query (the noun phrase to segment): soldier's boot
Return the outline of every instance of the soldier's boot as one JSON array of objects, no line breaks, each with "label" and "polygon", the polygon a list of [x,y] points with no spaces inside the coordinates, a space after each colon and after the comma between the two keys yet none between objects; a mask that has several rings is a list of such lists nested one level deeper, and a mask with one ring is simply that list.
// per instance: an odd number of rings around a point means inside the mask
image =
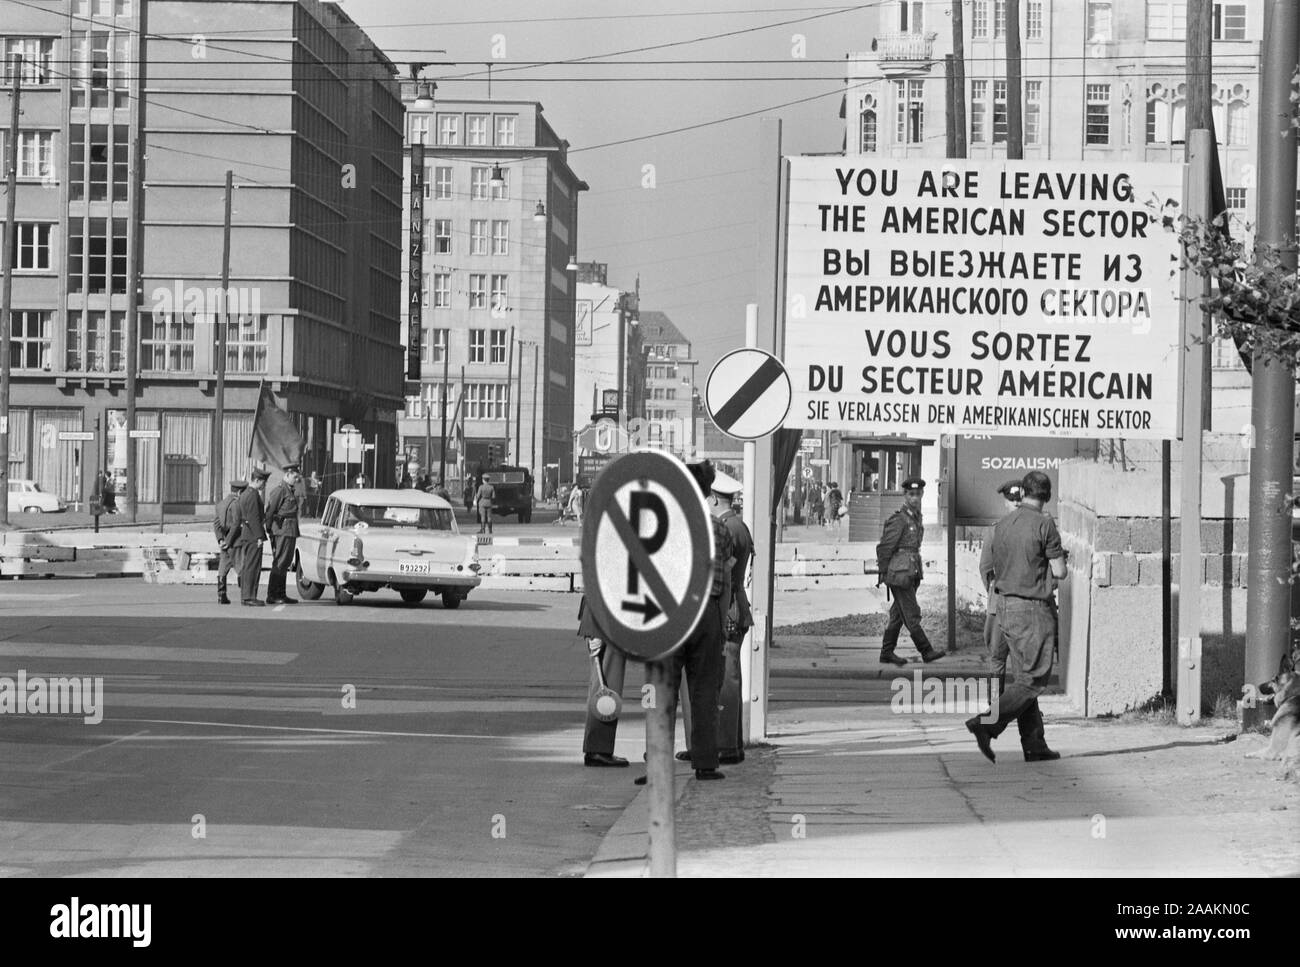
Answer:
[{"label": "soldier's boot", "polygon": [[1050,749],[1046,743],[1043,719],[1037,700],[1034,700],[1017,720],[1025,762],[1052,761],[1060,758],[1060,753]]}]

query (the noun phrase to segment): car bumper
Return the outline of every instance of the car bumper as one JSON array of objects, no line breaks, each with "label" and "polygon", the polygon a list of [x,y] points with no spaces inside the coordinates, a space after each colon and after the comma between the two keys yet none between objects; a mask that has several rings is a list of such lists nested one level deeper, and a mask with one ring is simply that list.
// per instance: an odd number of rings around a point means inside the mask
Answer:
[{"label": "car bumper", "polygon": [[447,572],[424,574],[399,573],[391,570],[365,568],[357,569],[344,567],[342,575],[345,582],[359,584],[409,588],[454,588],[468,590],[478,587],[482,580],[478,574],[470,572]]}]

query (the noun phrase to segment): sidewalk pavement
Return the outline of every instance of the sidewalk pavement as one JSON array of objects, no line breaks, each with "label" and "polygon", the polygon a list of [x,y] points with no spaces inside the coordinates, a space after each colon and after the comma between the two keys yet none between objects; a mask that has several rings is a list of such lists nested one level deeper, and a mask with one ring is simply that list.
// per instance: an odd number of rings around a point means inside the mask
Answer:
[{"label": "sidewalk pavement", "polygon": [[[1294,837],[1300,782],[1281,779],[1278,763],[1242,757],[1265,744],[1262,735],[1236,736],[1231,722],[1184,728],[1148,719],[1084,720],[1061,694],[1041,698],[1049,742],[1063,757],[1055,762],[1024,763],[1014,727],[995,742],[996,764],[983,759],[963,723],[969,712],[925,712],[910,704],[897,713],[890,706],[891,680],[921,671],[927,678],[980,669],[984,656],[958,655],[931,665],[873,670],[869,655],[879,643],[867,640],[827,659],[775,658],[787,678],[799,671],[865,678],[863,706],[787,702],[769,715],[768,744],[748,749],[744,763],[725,767],[726,781],[699,784],[681,762],[676,770],[678,875],[683,876],[1109,876],[1134,877],[1300,875],[1300,847]],[[607,835],[588,869],[588,876],[645,876],[647,794],[642,790]]]}]

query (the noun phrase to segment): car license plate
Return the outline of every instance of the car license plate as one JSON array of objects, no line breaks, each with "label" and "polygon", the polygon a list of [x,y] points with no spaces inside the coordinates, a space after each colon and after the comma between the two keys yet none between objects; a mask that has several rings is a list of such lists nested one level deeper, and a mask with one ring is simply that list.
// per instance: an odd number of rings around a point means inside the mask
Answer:
[{"label": "car license plate", "polygon": [[426,562],[405,562],[399,562],[398,568],[398,572],[404,574],[430,574],[430,565]]}]

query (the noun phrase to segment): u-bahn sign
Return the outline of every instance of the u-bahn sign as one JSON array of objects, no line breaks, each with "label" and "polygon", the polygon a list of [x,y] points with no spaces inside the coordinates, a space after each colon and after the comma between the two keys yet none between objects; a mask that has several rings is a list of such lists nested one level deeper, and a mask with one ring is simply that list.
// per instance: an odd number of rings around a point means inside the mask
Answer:
[{"label": "u-bahn sign", "polygon": [[661,451],[640,451],[614,459],[602,472],[592,488],[583,525],[582,554],[584,590],[597,622],[616,647],[635,660],[654,661],[671,654],[690,636],[708,604],[712,581],[713,533],[703,495],[682,462]]},{"label": "u-bahn sign", "polygon": [[786,365],[793,382],[793,405],[784,425],[812,430],[1161,439],[1176,437],[1180,358],[1177,219],[1183,191],[1183,165],[1174,163],[1107,164],[909,159],[905,164],[851,157],[791,158],[787,247]]}]

